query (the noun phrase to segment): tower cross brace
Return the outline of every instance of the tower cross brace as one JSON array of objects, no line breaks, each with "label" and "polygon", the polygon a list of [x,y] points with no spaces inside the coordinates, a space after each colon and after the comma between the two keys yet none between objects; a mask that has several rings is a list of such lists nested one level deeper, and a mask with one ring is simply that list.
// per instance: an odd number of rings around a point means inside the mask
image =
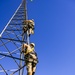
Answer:
[{"label": "tower cross brace", "polygon": [[[21,4],[19,6],[12,17],[11,18],[7,24],[2,31],[0,35],[0,51],[4,50],[5,51],[9,51],[7,52],[9,53],[5,54],[0,53],[1,55],[0,56],[2,56],[2,59],[8,57],[12,58],[13,62],[14,62],[18,65],[17,66],[19,70],[19,74],[18,72],[19,75],[24,75],[24,68],[20,69],[19,68],[21,68],[24,64],[25,63],[23,59],[24,58],[22,53],[21,52],[22,49],[21,48],[23,43],[28,43],[29,45],[30,42],[28,34],[29,34],[27,30],[27,33],[23,35],[22,36],[23,30],[23,25],[24,27],[23,22],[26,20],[28,20],[27,9],[27,1],[26,0],[22,0]],[[17,49],[16,51],[14,48],[18,49],[18,54],[19,52],[20,54],[20,56],[16,55],[16,57],[14,57],[14,54],[12,54],[15,53],[16,53]],[[10,45],[14,47],[11,49]],[[19,59],[20,61],[20,62],[16,60]],[[13,52],[13,53],[12,53],[10,52]],[[3,57],[4,56],[6,57]]]}]

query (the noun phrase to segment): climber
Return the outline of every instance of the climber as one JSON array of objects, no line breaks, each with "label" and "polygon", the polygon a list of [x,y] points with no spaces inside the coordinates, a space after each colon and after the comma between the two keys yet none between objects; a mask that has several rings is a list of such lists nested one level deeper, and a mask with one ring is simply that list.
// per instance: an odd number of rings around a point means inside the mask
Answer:
[{"label": "climber", "polygon": [[26,44],[23,44],[22,49],[22,53],[23,51],[25,58],[24,56],[25,60],[25,61],[27,69],[27,75],[34,75],[35,74],[36,66],[38,62],[37,54],[34,50],[35,44],[33,43],[29,44],[30,45]]},{"label": "climber", "polygon": [[28,29],[28,33],[30,37],[30,34],[34,34],[34,20],[25,20],[23,23],[24,27],[23,25],[23,32],[24,30],[23,34],[27,32]]},{"label": "climber", "polygon": [[34,20],[29,20],[28,29],[29,27],[29,37],[30,35],[30,34],[34,34]]}]

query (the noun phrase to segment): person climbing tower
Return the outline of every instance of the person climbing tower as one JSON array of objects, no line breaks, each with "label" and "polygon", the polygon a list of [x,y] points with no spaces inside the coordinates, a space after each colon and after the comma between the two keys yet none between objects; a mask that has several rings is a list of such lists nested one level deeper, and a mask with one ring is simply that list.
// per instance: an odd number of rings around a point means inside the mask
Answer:
[{"label": "person climbing tower", "polygon": [[34,34],[34,20],[33,19],[31,20],[25,20],[23,23],[24,27],[23,25],[23,34],[22,35],[28,31],[29,36],[32,34]]},{"label": "person climbing tower", "polygon": [[25,61],[27,69],[27,75],[34,75],[36,70],[36,66],[38,62],[38,59],[37,54],[34,50],[35,44],[33,43],[29,44],[30,45],[26,44],[23,44],[22,47],[22,51],[24,54]]}]

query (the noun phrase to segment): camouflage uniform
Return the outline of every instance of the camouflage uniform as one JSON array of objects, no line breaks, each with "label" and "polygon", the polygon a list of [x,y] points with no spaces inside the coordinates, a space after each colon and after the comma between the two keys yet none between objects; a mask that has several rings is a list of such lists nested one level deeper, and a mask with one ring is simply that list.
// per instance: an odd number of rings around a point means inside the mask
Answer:
[{"label": "camouflage uniform", "polygon": [[27,75],[35,75],[32,73],[35,73],[37,62],[38,64],[38,60],[36,52],[34,51],[34,47],[27,46],[30,47],[31,51],[30,53],[28,49],[29,48],[26,48],[24,53],[25,57],[24,56],[25,60],[25,61],[28,73]]},{"label": "camouflage uniform", "polygon": [[23,22],[24,26],[23,29],[24,33],[28,30],[29,35],[30,34],[34,34],[34,21],[32,20],[26,20]]}]

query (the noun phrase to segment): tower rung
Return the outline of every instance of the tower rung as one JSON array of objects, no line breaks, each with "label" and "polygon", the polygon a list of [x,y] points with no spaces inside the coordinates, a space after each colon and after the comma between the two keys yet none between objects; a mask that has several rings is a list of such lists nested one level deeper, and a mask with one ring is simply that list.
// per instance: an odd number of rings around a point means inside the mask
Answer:
[{"label": "tower rung", "polygon": [[12,56],[1,53],[0,54],[0,55],[12,58],[19,60],[25,61],[26,60],[22,59]]},{"label": "tower rung", "polygon": [[18,40],[7,38],[0,38],[1,39],[3,39],[13,41],[22,42],[20,43],[25,42],[27,41]]}]

